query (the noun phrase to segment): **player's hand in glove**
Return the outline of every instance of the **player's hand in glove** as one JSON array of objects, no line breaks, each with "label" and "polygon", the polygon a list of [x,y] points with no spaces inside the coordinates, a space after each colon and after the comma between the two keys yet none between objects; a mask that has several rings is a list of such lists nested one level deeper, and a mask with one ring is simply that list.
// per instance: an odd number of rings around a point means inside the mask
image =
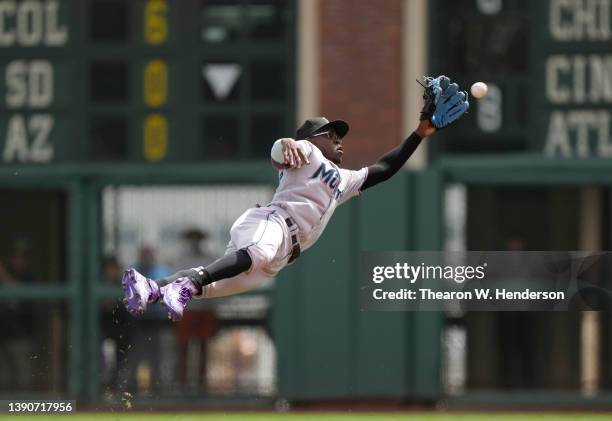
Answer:
[{"label": "player's hand in glove", "polygon": [[459,119],[468,109],[469,105],[467,93],[459,90],[457,83],[452,83],[448,77],[443,75],[435,78],[429,77],[425,77],[424,92],[423,96],[424,100],[424,105],[421,114],[421,121],[429,121],[438,129],[446,127],[453,122]]}]

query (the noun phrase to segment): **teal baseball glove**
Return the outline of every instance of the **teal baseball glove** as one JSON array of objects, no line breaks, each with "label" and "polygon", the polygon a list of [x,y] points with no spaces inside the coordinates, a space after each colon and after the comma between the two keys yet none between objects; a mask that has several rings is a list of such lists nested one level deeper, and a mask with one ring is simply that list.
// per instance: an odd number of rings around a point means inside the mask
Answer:
[{"label": "teal baseball glove", "polygon": [[420,116],[421,120],[429,120],[439,129],[446,127],[453,122],[459,119],[469,108],[468,94],[464,91],[459,91],[459,86],[455,83],[451,83],[448,77],[442,75],[435,78],[429,77],[424,78],[424,84],[419,82],[424,88],[423,98],[425,102]]}]

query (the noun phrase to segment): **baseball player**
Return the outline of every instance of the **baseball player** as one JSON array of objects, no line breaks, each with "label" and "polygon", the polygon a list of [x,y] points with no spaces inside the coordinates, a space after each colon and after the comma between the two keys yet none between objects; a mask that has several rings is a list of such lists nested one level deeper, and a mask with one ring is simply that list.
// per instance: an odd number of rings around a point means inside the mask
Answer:
[{"label": "baseball player", "polygon": [[193,297],[202,298],[220,297],[251,290],[277,274],[282,268],[292,263],[320,237],[337,206],[368,189],[390,178],[402,167],[424,138],[461,117],[469,107],[466,93],[459,90],[457,85],[444,76],[425,79],[424,105],[419,126],[402,144],[382,156],[376,163],[356,171],[340,168],[343,152],[343,139],[349,131],[349,125],[343,120],[328,121],[325,117],[310,118],[297,130],[296,139],[286,138],[277,140],[272,147],[273,166],[279,170],[279,185],[268,206],[249,209],[234,222],[230,232],[230,239],[225,255],[209,265],[182,270],[170,276],[156,280],[148,279],[133,269],[125,270],[122,281],[125,297],[123,301],[129,312],[135,315],[143,314],[148,304],[160,301],[166,308],[169,318],[176,321],[181,319],[186,305]]}]

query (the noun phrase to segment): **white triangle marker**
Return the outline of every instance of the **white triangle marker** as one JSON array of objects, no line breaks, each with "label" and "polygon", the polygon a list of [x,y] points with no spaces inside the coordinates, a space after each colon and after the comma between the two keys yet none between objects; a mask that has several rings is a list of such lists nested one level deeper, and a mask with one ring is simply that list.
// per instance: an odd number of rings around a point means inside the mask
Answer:
[{"label": "white triangle marker", "polygon": [[237,64],[210,64],[204,66],[202,72],[203,76],[209,84],[216,98],[222,100],[226,99],[229,94],[236,83],[241,74],[242,68]]}]

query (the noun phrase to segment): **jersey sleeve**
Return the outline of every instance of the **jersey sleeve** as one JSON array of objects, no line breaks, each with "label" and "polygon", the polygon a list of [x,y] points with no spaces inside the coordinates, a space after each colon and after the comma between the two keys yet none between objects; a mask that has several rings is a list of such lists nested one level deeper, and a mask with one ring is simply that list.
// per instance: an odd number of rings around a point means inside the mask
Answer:
[{"label": "jersey sleeve", "polygon": [[340,198],[338,202],[339,205],[344,203],[354,196],[361,194],[361,188],[365,181],[367,177],[368,173],[368,168],[364,167],[357,171],[344,169],[339,169],[342,179],[347,181],[346,182],[344,189]]}]

